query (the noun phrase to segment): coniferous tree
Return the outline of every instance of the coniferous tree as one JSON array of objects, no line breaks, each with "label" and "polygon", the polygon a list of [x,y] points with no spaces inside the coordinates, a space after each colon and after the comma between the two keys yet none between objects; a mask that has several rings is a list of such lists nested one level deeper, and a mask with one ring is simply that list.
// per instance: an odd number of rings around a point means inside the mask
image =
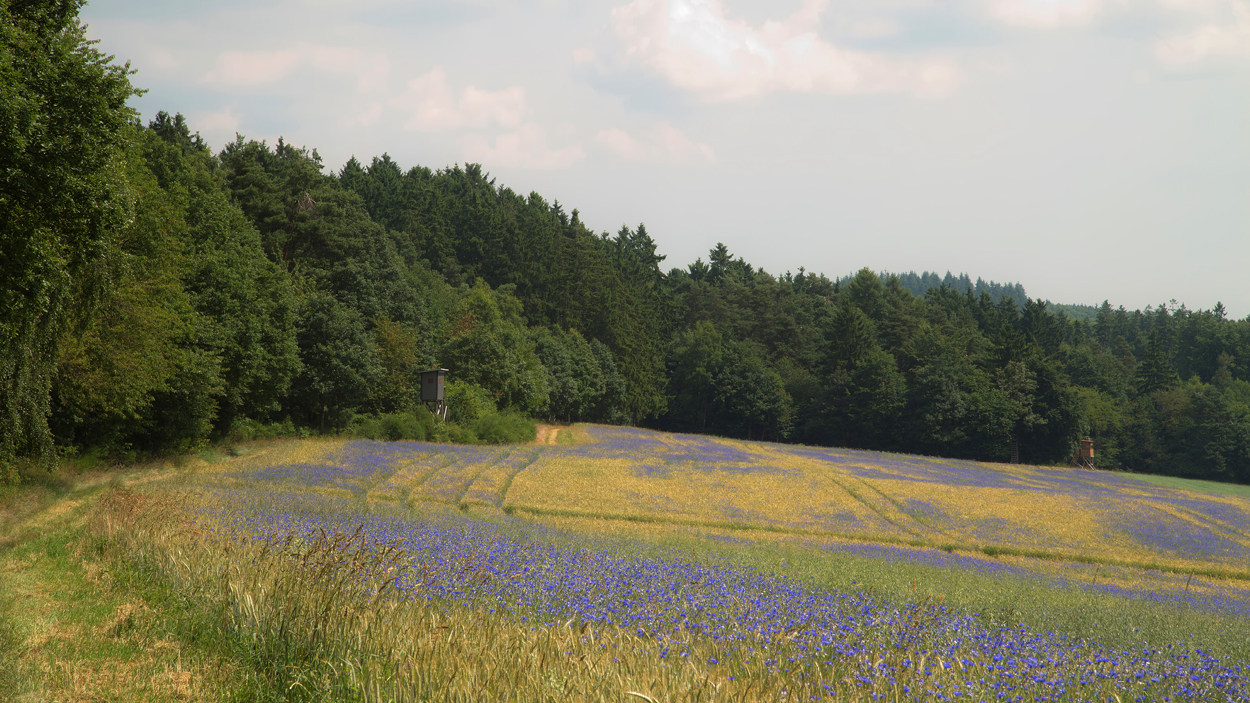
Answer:
[{"label": "coniferous tree", "polygon": [[1137,369],[1137,387],[1139,393],[1148,394],[1158,390],[1165,389],[1179,383],[1179,379],[1169,360],[1168,355],[1161,341],[1157,330],[1153,329],[1148,333],[1145,352]]}]

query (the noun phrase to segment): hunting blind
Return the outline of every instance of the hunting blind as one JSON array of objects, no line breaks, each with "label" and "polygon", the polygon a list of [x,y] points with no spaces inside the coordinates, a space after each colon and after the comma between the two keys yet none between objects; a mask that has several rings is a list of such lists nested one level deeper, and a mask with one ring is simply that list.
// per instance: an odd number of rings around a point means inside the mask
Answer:
[{"label": "hunting blind", "polygon": [[448,370],[440,368],[421,372],[421,386],[420,399],[432,413],[446,420],[447,412],[447,404],[445,398],[445,376]]},{"label": "hunting blind", "polygon": [[1094,442],[1090,439],[1079,440],[1079,445],[1071,462],[1071,466],[1078,466],[1092,469],[1095,468],[1092,460],[1094,456]]}]

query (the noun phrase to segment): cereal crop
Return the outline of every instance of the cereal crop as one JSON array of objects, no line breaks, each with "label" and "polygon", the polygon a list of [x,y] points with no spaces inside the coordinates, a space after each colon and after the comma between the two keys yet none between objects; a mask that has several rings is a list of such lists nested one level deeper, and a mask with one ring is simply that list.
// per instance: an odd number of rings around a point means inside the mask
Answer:
[{"label": "cereal crop", "polygon": [[[363,441],[321,444],[298,455],[280,445],[200,474],[198,524],[226,545],[262,545],[266,553],[298,557],[319,544],[355,545],[354,565],[387,553],[384,588],[364,575],[333,582],[348,597],[382,598],[450,618],[471,616],[521,634],[570,637],[566,656],[594,655],[608,673],[638,666],[682,679],[629,680],[637,699],[819,700],[1243,700],[1250,696],[1250,667],[1195,640],[1153,641],[1131,648],[1104,644],[1101,639],[945,603],[944,598],[824,587],[801,578],[692,555],[612,548],[605,542],[576,538],[614,524],[639,533],[690,529],[723,545],[778,543],[843,558],[1020,579],[1056,589],[1175,609],[1249,629],[1250,499],[1155,486],[1126,475],[1053,467],[1011,466],[877,453],[772,445],[599,426],[575,426],[571,443],[487,448]],[[391,692],[405,690],[401,666],[390,670]],[[607,688],[572,688],[588,700]],[[499,690],[484,697],[510,699]]]}]

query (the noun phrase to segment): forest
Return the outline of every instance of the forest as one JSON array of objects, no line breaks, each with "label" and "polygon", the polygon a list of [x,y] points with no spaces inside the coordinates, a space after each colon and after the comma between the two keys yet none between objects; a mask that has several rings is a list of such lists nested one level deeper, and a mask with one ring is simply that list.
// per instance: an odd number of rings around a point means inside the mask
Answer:
[{"label": "forest", "polygon": [[[159,113],[144,126],[127,102],[138,94],[127,67],[96,51],[77,21],[77,4],[0,4],[0,164],[0,481],[12,480],[19,460],[46,462],[88,452],[119,459],[195,450],[215,441],[316,433],[472,442],[508,441],[523,433],[527,418],[624,424],[752,439],[1006,462],[1015,447],[1022,462],[1067,464],[1079,439],[1094,439],[1097,467],[1250,484],[1250,319],[1229,319],[1221,305],[1195,311],[1173,301],[1145,308],[1057,306],[1027,296],[1022,286],[932,274],[766,272],[716,243],[704,259],[668,269],[645,225],[596,234],[557,200],[499,185],[481,165],[401,166],[385,154],[332,168],[312,148],[238,138],[215,152],[180,114]],[[435,421],[415,399],[419,371],[448,368],[449,422]]]}]

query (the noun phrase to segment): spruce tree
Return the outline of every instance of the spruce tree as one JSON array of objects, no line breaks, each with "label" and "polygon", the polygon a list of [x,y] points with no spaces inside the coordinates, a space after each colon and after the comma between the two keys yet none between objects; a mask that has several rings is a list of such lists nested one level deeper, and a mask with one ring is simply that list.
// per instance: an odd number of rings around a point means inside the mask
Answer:
[{"label": "spruce tree", "polygon": [[1179,384],[1179,377],[1171,364],[1165,349],[1159,338],[1158,331],[1153,328],[1148,335],[1146,348],[1137,370],[1137,385],[1139,393],[1147,394]]}]

